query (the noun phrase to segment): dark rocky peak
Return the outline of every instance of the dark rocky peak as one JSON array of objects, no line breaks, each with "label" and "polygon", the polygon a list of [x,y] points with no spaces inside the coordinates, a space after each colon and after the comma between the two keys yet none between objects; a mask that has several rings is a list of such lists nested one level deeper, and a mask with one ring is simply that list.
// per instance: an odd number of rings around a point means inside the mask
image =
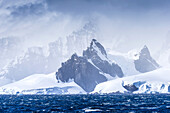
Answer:
[{"label": "dark rocky peak", "polygon": [[134,93],[133,92],[138,90],[141,85],[146,83],[146,81],[139,81],[135,82],[132,84],[126,84],[125,86],[124,82],[123,80],[122,85],[128,92]]},{"label": "dark rocky peak", "polygon": [[91,46],[86,49],[88,50],[83,51],[83,55],[82,57],[77,55],[78,54],[73,54],[69,60],[68,60],[64,63],[62,63],[62,67],[57,70],[59,71],[55,74],[57,75],[56,77],[57,79],[62,81],[63,82],[67,82],[71,79],[73,79],[75,83],[76,83],[81,87],[87,92],[89,92],[93,91],[97,84],[107,81],[105,74],[108,74],[113,77],[117,76],[119,77],[123,77],[124,75],[120,67],[116,64],[108,60],[106,52],[104,48],[97,40],[93,39],[92,40],[90,45]]},{"label": "dark rocky peak", "polygon": [[90,46],[90,50],[92,50],[93,52],[93,50],[97,52],[101,52],[103,56],[104,55],[106,58],[107,56],[106,51],[104,47],[95,39],[92,39]]},{"label": "dark rocky peak", "polygon": [[72,55],[71,58],[72,60],[77,61],[79,58],[77,54],[76,53]]},{"label": "dark rocky peak", "polygon": [[90,46],[90,47],[87,48],[87,50],[83,51],[83,55],[86,59],[91,60],[91,62],[103,72],[109,74],[114,77],[116,76],[120,77],[124,77],[122,76],[124,75],[121,69],[117,64],[113,63],[107,58],[107,54],[103,46],[98,42],[97,41],[96,39],[92,39]]},{"label": "dark rocky peak", "polygon": [[62,81],[63,82],[67,82],[71,79],[73,79],[75,83],[76,83],[81,87],[87,92],[89,92],[93,91],[97,84],[101,83],[102,82],[107,81],[106,77],[98,72],[101,72],[94,66],[90,63],[89,64],[88,60],[83,57],[80,57],[76,55],[78,54],[74,54],[70,57],[72,58],[68,60],[64,63],[62,63],[62,67],[57,70],[59,71],[55,74],[57,75],[56,77],[57,79]]},{"label": "dark rocky peak", "polygon": [[143,73],[147,72],[152,71],[160,67],[158,63],[152,58],[149,50],[147,46],[145,45],[141,50],[139,54],[139,58],[134,61],[136,70],[142,73]]}]

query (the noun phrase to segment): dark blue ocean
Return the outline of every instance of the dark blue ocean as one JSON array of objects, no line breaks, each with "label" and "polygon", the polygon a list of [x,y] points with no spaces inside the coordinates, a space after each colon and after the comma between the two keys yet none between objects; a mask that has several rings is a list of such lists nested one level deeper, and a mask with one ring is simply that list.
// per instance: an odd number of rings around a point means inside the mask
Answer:
[{"label": "dark blue ocean", "polygon": [[170,113],[170,95],[164,94],[159,94],[149,95],[143,94],[139,95],[123,94],[114,94],[112,95],[25,95],[21,96],[7,95],[1,95],[0,98],[0,112],[10,112],[14,113],[21,112],[53,112],[51,113],[60,112],[111,112],[136,113],[142,112],[155,113],[159,112],[163,113]]}]

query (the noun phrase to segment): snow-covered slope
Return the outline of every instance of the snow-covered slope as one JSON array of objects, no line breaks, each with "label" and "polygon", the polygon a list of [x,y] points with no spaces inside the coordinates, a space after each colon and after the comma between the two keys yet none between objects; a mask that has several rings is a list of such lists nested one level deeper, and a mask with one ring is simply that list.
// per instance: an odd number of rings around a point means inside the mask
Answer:
[{"label": "snow-covered slope", "polygon": [[158,56],[158,63],[162,66],[169,66],[170,64],[170,35],[169,33],[167,38],[162,45],[162,47],[158,53],[157,52]]},{"label": "snow-covered slope", "polygon": [[144,73],[147,72],[152,71],[160,67],[158,63],[153,59],[147,46],[146,45],[141,49],[132,50],[127,53],[122,53],[111,50],[110,49],[108,53],[108,57],[112,60],[117,61],[115,62],[119,64],[122,69],[124,74],[126,75],[124,76],[135,75],[136,75],[140,73]]},{"label": "snow-covered slope", "polygon": [[165,49],[161,51],[160,52],[160,56],[159,54],[158,62],[159,62],[161,66],[166,66],[170,65],[170,48],[166,49]]},{"label": "snow-covered slope", "polygon": [[140,73],[135,69],[134,61],[136,58],[135,59],[135,54],[139,53],[136,51],[138,50],[132,50],[127,53],[122,53],[114,51],[109,50],[108,54],[108,58],[112,60],[113,61],[114,61],[121,67],[124,74],[126,76],[135,75]]},{"label": "snow-covered slope", "polygon": [[21,80],[4,86],[2,87],[0,87],[0,94],[16,94],[18,92],[24,94],[81,94],[86,92],[74,82],[72,80],[68,81],[70,82],[64,83],[60,81],[57,81],[55,73],[51,73],[53,74],[44,75],[46,74],[38,74],[32,75]]},{"label": "snow-covered slope", "polygon": [[107,93],[118,92],[118,91],[123,93],[128,91],[122,86],[129,85],[134,85],[139,89],[133,93],[157,93],[155,92],[164,93],[170,93],[170,68],[161,68],[154,71],[137,75],[121,78],[120,78],[113,80],[102,83],[97,85],[95,89],[92,93]]}]

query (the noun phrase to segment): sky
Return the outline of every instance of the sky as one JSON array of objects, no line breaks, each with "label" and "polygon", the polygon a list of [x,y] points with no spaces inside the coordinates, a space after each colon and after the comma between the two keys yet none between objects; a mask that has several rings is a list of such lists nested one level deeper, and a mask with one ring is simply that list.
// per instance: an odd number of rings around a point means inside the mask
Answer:
[{"label": "sky", "polygon": [[153,54],[155,54],[161,50],[162,46],[166,43],[166,45],[170,44],[170,35],[168,35],[170,31],[170,0],[37,0],[0,0],[0,38],[9,37],[19,37],[27,39],[27,45],[42,45],[50,42],[55,40],[60,37],[66,37],[74,31],[80,29],[83,25],[89,21],[93,21],[98,28],[98,35],[97,39],[106,47],[118,51],[123,52],[127,52],[132,49],[139,48],[145,45],[149,47]]}]

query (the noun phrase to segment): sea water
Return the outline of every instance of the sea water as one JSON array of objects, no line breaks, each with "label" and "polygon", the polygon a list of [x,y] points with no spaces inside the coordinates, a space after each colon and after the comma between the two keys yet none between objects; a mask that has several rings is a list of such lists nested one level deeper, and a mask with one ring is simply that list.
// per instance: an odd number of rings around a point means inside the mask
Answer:
[{"label": "sea water", "polygon": [[114,94],[112,95],[23,95],[19,96],[15,95],[0,95],[0,112],[10,112],[14,113],[19,112],[53,112],[51,113],[60,112],[117,112],[129,113],[144,112],[155,113],[159,112],[163,112],[167,113],[170,112],[170,95],[166,94],[134,94]]}]

